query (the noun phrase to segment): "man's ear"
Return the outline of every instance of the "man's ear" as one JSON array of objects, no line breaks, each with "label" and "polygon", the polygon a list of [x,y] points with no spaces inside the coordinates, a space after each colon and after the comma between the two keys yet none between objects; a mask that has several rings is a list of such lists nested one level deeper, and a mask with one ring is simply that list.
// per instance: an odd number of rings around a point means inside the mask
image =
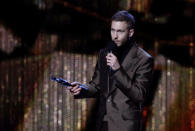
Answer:
[{"label": "man's ear", "polygon": [[129,37],[132,37],[134,34],[134,29],[130,29],[129,32]]}]

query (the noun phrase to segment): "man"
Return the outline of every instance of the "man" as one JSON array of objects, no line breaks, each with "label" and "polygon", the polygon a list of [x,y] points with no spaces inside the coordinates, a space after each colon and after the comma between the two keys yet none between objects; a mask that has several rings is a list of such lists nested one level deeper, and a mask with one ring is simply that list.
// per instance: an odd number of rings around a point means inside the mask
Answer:
[{"label": "man", "polygon": [[120,11],[112,16],[111,23],[111,35],[112,41],[107,48],[101,50],[99,54],[97,63],[94,74],[91,81],[87,84],[82,86],[86,86],[89,90],[84,90],[83,88],[79,88],[80,82],[73,82],[71,87],[67,87],[70,91],[76,98],[91,97],[99,97],[99,102],[97,115],[96,126],[96,131],[141,131],[142,107],[141,107],[145,97],[150,84],[153,70],[153,60],[151,56],[142,49],[138,47],[133,39],[135,22],[134,18],[131,14],[126,11]]}]

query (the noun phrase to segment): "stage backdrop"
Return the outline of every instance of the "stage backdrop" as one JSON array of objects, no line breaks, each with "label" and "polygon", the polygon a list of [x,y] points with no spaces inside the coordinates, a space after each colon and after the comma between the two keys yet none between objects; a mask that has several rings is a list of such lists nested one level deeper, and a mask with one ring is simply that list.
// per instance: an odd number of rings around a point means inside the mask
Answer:
[{"label": "stage backdrop", "polygon": [[66,88],[60,85],[55,82],[50,80],[50,78],[52,75],[63,78],[71,82],[74,81],[78,81],[84,83],[90,80],[96,61],[96,56],[57,52],[47,56],[29,57],[31,58],[20,59],[5,61],[1,62],[0,66],[1,70],[1,108],[0,112],[1,120],[1,125],[3,129],[12,129],[9,125],[14,127],[18,130],[38,131],[42,130],[46,131],[50,130],[53,131],[57,130],[72,131],[78,131],[85,128],[86,124],[87,113],[90,112],[90,106],[93,100],[74,100],[73,97]]},{"label": "stage backdrop", "polygon": [[195,131],[195,80],[194,82],[195,74],[195,68],[191,67],[184,67],[173,61],[162,56],[163,55],[158,55],[155,59],[155,66],[154,83],[158,82],[157,83],[157,87],[154,93],[154,96],[152,101],[152,105],[151,107],[147,107],[146,112],[148,112],[148,114],[144,114],[147,116],[146,127],[147,131]]}]

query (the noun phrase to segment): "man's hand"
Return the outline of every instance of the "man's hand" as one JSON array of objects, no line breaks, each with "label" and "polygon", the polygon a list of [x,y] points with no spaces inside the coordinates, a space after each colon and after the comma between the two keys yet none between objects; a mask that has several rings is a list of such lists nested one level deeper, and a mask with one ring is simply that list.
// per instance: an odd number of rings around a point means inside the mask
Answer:
[{"label": "man's hand", "polygon": [[79,87],[80,83],[78,82],[72,82],[71,85],[73,86],[68,86],[67,88],[71,93],[72,95],[76,95],[80,94],[80,93],[82,89],[82,88]]},{"label": "man's hand", "polygon": [[116,56],[112,53],[108,53],[106,57],[107,63],[107,65],[111,67],[113,69],[111,70],[116,70],[120,68],[120,65]]}]

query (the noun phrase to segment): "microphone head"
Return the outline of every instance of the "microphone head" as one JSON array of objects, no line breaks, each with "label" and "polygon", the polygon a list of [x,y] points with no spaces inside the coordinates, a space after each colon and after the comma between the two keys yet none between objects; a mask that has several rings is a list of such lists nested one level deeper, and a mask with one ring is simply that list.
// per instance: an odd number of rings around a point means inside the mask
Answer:
[{"label": "microphone head", "polygon": [[57,82],[58,83],[59,83],[65,86],[72,86],[72,84],[65,80],[61,78],[56,78],[55,76],[51,76],[50,79]]},{"label": "microphone head", "polygon": [[116,44],[112,41],[108,43],[107,49],[108,53],[112,53],[116,55],[117,55],[117,50],[118,48]]}]

